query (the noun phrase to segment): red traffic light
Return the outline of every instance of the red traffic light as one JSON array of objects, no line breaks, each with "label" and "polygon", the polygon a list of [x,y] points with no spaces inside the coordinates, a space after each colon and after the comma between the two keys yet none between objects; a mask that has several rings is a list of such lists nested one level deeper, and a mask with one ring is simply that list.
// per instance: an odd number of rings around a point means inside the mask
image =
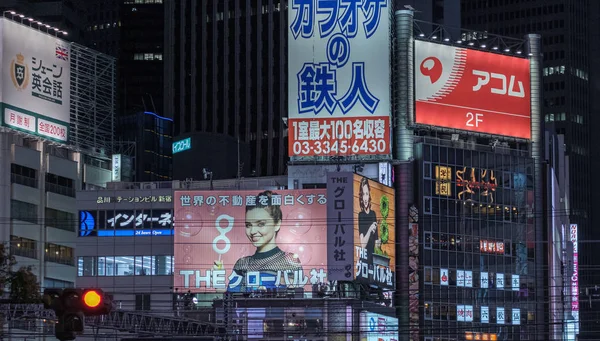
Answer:
[{"label": "red traffic light", "polygon": [[95,290],[89,290],[84,293],[83,297],[83,301],[86,306],[91,308],[95,308],[99,306],[102,302],[102,296]]}]

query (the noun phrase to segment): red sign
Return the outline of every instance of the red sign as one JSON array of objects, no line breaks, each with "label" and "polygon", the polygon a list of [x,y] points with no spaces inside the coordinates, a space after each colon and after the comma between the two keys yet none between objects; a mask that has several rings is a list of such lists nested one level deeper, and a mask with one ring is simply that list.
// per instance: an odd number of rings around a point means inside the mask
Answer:
[{"label": "red sign", "polygon": [[294,119],[290,118],[288,123],[289,145],[288,149],[289,155],[298,156],[323,156],[373,155],[381,155],[390,154],[390,136],[389,117],[353,117],[351,118],[330,118]]},{"label": "red sign", "polygon": [[497,135],[502,135],[528,139],[531,138],[530,87],[529,59],[508,56],[420,41],[415,41],[415,60],[416,110],[415,119],[416,123]]}]

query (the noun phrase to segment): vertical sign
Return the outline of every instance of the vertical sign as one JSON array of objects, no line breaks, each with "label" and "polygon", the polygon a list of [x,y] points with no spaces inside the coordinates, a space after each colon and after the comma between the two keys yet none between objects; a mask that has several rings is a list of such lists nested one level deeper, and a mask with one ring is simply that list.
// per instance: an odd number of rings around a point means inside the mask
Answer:
[{"label": "vertical sign", "polygon": [[481,311],[480,309],[481,314],[480,315],[481,319],[481,323],[489,323],[489,307],[487,306],[481,306]]},{"label": "vertical sign", "polygon": [[500,273],[497,273],[496,276],[496,289],[504,290],[505,285],[504,280],[504,274]]},{"label": "vertical sign", "polygon": [[464,306],[465,310],[465,322],[473,322],[473,306],[471,305],[466,305]]},{"label": "vertical sign", "polygon": [[473,287],[473,272],[471,271],[465,271],[465,287],[469,287],[469,288]]},{"label": "vertical sign", "polygon": [[579,322],[579,298],[578,275],[578,224],[571,224],[569,236],[570,236],[570,240],[573,244],[573,273],[571,279],[571,308],[572,314],[575,320]]},{"label": "vertical sign", "polygon": [[512,290],[515,291],[519,291],[520,289],[520,280],[519,275],[513,274],[512,277]]},{"label": "vertical sign", "polygon": [[353,200],[353,173],[348,172],[328,173],[327,184],[327,235],[328,247],[327,251],[328,275],[328,280],[340,280],[347,281],[353,279],[353,263],[354,259],[353,248],[354,223]]},{"label": "vertical sign", "polygon": [[419,236],[418,213],[418,209],[414,206],[409,207],[409,240],[408,244],[409,248],[409,315],[410,341],[420,341],[419,314],[419,295],[420,291],[419,282],[419,265],[420,261],[419,256]]},{"label": "vertical sign", "polygon": [[465,305],[457,305],[457,321],[461,322],[465,322]]},{"label": "vertical sign", "polygon": [[121,154],[113,154],[112,157],[112,181],[121,181]]},{"label": "vertical sign", "polygon": [[61,142],[66,142],[68,138],[70,115],[70,44],[54,36],[22,24],[0,17],[0,112],[0,121],[1,125]]},{"label": "vertical sign", "polygon": [[512,324],[515,325],[520,325],[521,319],[521,313],[519,308],[513,308],[512,311]]},{"label": "vertical sign", "polygon": [[289,122],[289,156],[384,155],[390,154],[390,16],[393,9],[391,0],[361,1],[322,1],[290,0],[288,14],[289,30],[288,34]]},{"label": "vertical sign", "polygon": [[488,279],[488,272],[481,272],[480,279],[480,287],[483,289],[487,289],[489,284]]},{"label": "vertical sign", "polygon": [[456,281],[457,288],[458,287],[464,287],[465,285],[465,271],[463,270],[457,270]]},{"label": "vertical sign", "polygon": [[435,165],[435,176],[436,182],[435,195],[452,196],[451,186],[452,174],[451,167],[445,166]]},{"label": "vertical sign", "polygon": [[496,312],[496,323],[499,324],[504,324],[505,322],[505,311],[504,307],[497,307]]},{"label": "vertical sign", "polygon": [[444,269],[443,267],[440,271],[440,284],[443,286],[448,286],[449,284],[448,269]]}]

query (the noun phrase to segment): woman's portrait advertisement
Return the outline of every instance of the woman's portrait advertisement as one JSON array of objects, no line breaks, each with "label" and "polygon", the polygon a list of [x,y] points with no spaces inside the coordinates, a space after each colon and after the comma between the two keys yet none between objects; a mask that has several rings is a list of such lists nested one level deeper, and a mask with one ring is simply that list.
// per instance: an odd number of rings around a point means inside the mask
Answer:
[{"label": "woman's portrait advertisement", "polygon": [[327,208],[326,191],[322,189],[306,190],[207,191],[183,191],[175,193],[175,273],[174,286],[195,292],[220,291],[243,292],[269,289],[302,288],[309,290],[313,284],[326,282],[327,264],[327,243],[326,218]]},{"label": "woman's portrait advertisement", "polygon": [[394,189],[362,176],[355,175],[353,184],[355,221],[354,235],[355,247],[354,261],[356,265],[356,279],[363,282],[376,285],[385,288],[393,288],[395,263],[395,212]]}]

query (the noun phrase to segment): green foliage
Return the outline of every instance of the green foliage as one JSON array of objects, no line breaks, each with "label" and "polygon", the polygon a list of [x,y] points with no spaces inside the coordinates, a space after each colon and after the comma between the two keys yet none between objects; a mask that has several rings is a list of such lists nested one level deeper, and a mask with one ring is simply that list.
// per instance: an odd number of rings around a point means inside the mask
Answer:
[{"label": "green foliage", "polygon": [[4,292],[4,288],[9,287],[9,298],[15,303],[35,303],[40,301],[41,297],[40,293],[41,289],[36,277],[32,272],[32,267],[20,267],[17,271],[13,271],[13,269],[17,263],[14,256],[11,255],[6,245],[0,244],[0,290],[0,294]]},{"label": "green foliage", "polygon": [[381,236],[380,235],[381,243],[386,245],[389,239],[389,229],[388,224],[386,220],[382,220],[380,224]]},{"label": "green foliage", "polygon": [[381,234],[380,236],[381,242],[382,244],[386,244],[389,240],[389,227],[387,221],[386,221],[388,217],[390,208],[389,205],[389,198],[385,195],[383,195],[380,200],[380,211],[382,218],[382,220],[380,224],[380,230]]}]

